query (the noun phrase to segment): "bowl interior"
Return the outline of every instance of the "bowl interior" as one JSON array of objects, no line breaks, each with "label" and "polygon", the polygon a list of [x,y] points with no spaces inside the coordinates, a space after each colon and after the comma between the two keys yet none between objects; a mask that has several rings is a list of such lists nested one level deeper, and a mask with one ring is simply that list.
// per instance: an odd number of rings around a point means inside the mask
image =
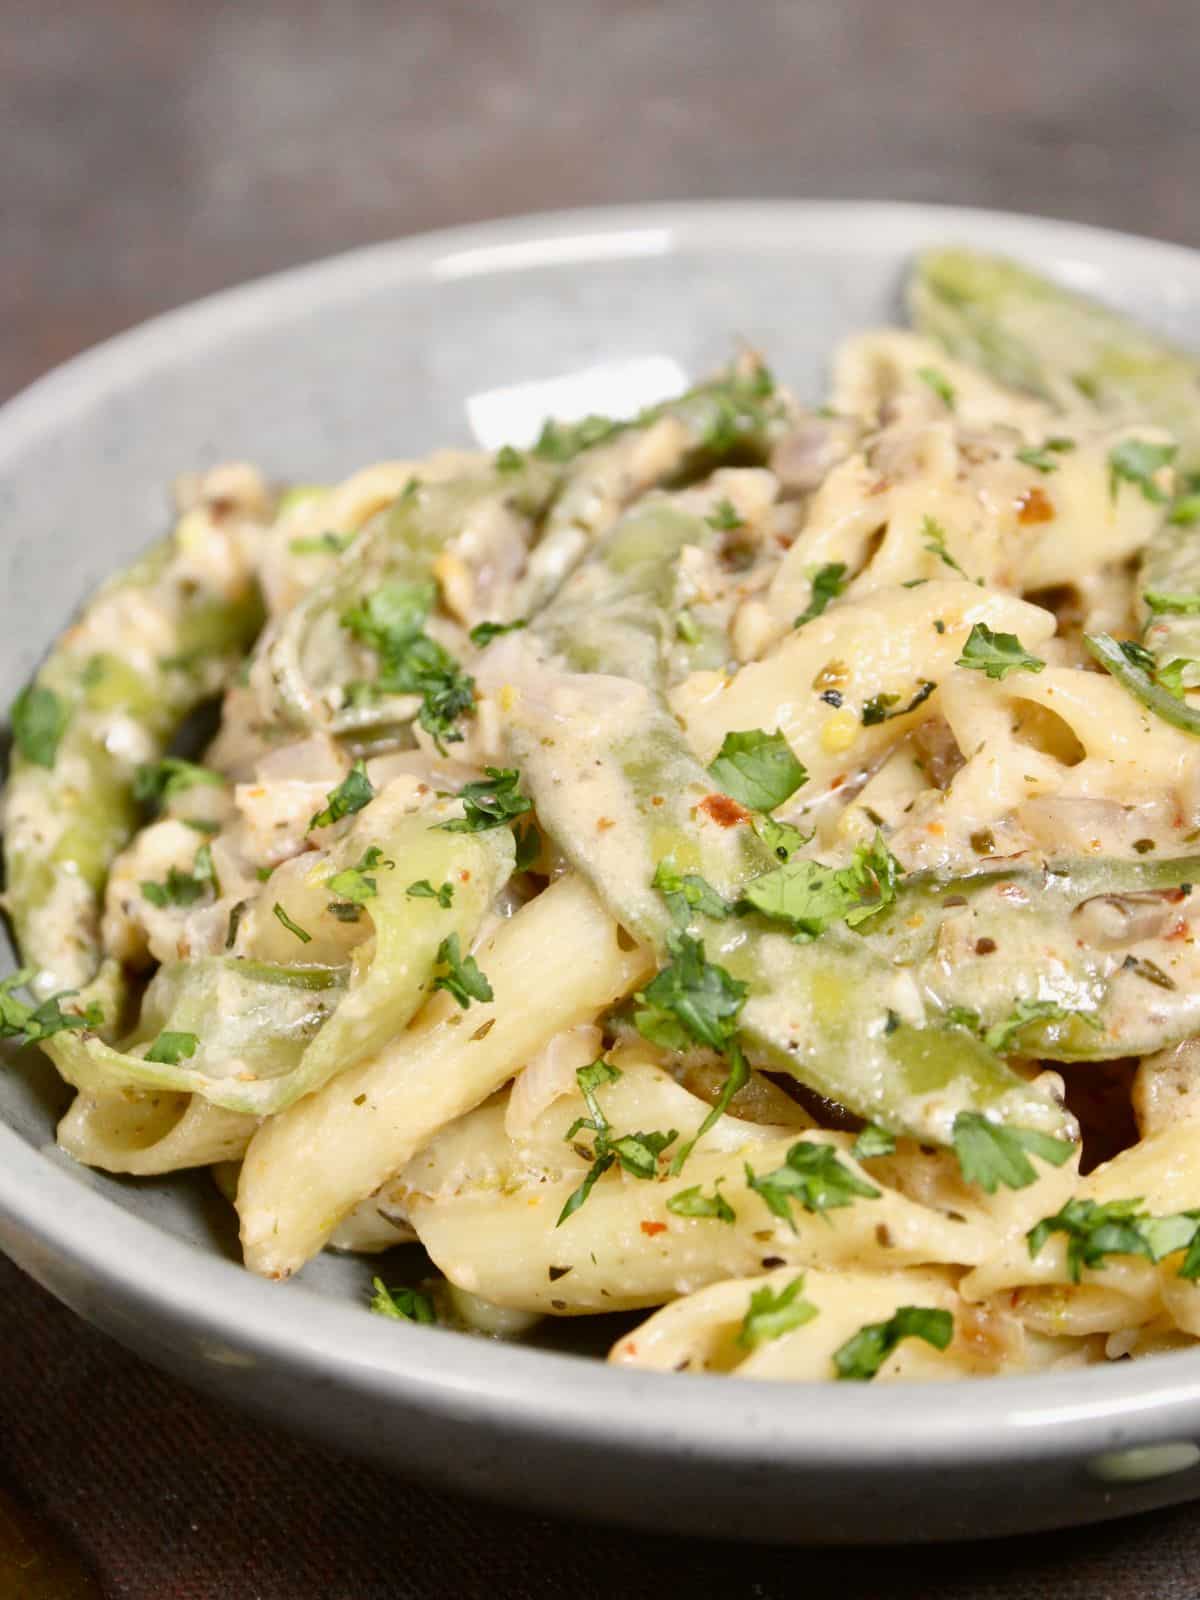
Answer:
[{"label": "bowl interior", "polygon": [[[807,399],[820,397],[830,350],[844,334],[898,317],[905,262],[926,242],[966,242],[1010,252],[1129,309],[1182,340],[1200,344],[1200,258],[1184,250],[1068,225],[937,208],[820,205],[656,208],[502,223],[370,250],[238,290],[149,324],[53,374],[0,413],[0,507],[8,574],[0,639],[0,695],[9,700],[91,587],[165,529],[173,475],[229,459],[253,460],[275,478],[313,481],[338,477],[376,459],[417,455],[441,444],[527,442],[544,414],[634,409],[723,362],[741,340],[762,349],[775,372]],[[0,1074],[0,1145],[11,1155],[21,1145],[71,1179],[74,1236],[81,1255],[98,1246],[112,1207],[135,1216],[184,1247],[168,1258],[182,1272],[193,1251],[238,1260],[230,1211],[204,1176],[132,1181],[87,1172],[56,1153],[53,1126],[68,1097],[46,1062],[30,1051]],[[308,1268],[296,1293],[357,1300],[371,1264],[327,1254]],[[0,1174],[0,1208],[30,1224],[37,1200]],[[349,1353],[372,1333],[347,1305],[341,1331]],[[42,1215],[35,1220],[50,1248],[69,1223]],[[280,1328],[292,1313],[279,1297]]]}]

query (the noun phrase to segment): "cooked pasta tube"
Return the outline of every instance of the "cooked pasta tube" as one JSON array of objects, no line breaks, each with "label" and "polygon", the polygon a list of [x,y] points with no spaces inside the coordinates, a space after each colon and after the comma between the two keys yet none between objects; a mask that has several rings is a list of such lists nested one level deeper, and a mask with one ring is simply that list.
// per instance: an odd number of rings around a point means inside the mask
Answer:
[{"label": "cooked pasta tube", "polygon": [[[775,1380],[822,1380],[839,1378],[834,1356],[866,1326],[885,1323],[903,1307],[946,1312],[953,1320],[953,1335],[944,1351],[919,1337],[907,1336],[868,1374],[860,1361],[852,1376],[886,1381],[900,1379],[959,1379],[1023,1366],[1024,1328],[1015,1318],[998,1311],[986,1313],[961,1302],[947,1273],[918,1267],[894,1272],[796,1270],[788,1266],[760,1276],[728,1279],[672,1302],[614,1345],[608,1359],[615,1364],[669,1372],[712,1372]],[[784,1330],[769,1337],[755,1338],[759,1316]],[[771,1309],[784,1296],[781,1310]]]},{"label": "cooked pasta tube", "polygon": [[[728,1276],[740,1277],[784,1263],[795,1266],[891,1268],[924,1263],[967,1264],[985,1259],[993,1246],[992,1229],[984,1223],[953,1219],[873,1183],[848,1153],[851,1138],[817,1131],[800,1139],[837,1150],[840,1163],[870,1192],[821,1213],[792,1205],[790,1222],[777,1215],[750,1185],[746,1163],[757,1178],[786,1168],[796,1136],[762,1140],[760,1129],[738,1124],[744,1143],[738,1152],[695,1151],[681,1177],[641,1181],[616,1168],[598,1179],[585,1204],[559,1225],[561,1212],[583,1176],[583,1170],[534,1172],[511,1184],[463,1179],[456,1193],[441,1192],[436,1151],[418,1159],[392,1189],[435,1263],[451,1281],[500,1304],[568,1316],[656,1305]],[[670,1202],[689,1190],[711,1197],[717,1184],[736,1220],[671,1211]]]},{"label": "cooked pasta tube", "polygon": [[81,1163],[110,1172],[148,1176],[240,1159],[259,1121],[255,1116],[213,1105],[199,1096],[166,1092],[152,1093],[94,1094],[80,1091],[57,1127],[57,1142],[62,1149]]},{"label": "cooked pasta tube", "polygon": [[409,1029],[374,1057],[340,1074],[323,1088],[264,1125],[247,1152],[237,1195],[246,1265],[269,1277],[287,1277],[322,1247],[332,1230],[362,1200],[402,1168],[439,1128],[479,1103],[510,1079],[555,1032],[590,1019],[629,991],[649,970],[648,956],[618,929],[584,883],[570,876],[550,887],[487,937],[475,955],[494,995],[463,1012],[448,995],[437,996]]}]

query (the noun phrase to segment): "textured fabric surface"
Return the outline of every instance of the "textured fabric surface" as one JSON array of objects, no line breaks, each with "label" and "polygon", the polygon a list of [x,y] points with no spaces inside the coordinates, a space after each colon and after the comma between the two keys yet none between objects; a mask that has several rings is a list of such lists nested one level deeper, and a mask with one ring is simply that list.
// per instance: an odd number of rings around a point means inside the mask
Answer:
[{"label": "textured fabric surface", "polygon": [[[57,360],[160,309],[262,272],[377,239],[491,215],[599,202],[715,196],[812,195],[950,201],[1055,214],[1200,243],[1200,194],[1195,173],[1200,125],[1200,25],[1194,0],[907,0],[742,0],[735,6],[686,0],[237,0],[0,0],[0,396],[12,392]],[[622,1592],[791,1598],[794,1594],[961,1600],[1191,1600],[1200,1593],[1200,1507],[1068,1534],[983,1546],[869,1553],[741,1550],[557,1524],[435,1495],[234,1416],[147,1367],[80,1323],[9,1266],[0,1262],[0,1485],[31,1538],[57,1541],[39,1571],[0,1570],[0,1600],[62,1595],[73,1553],[110,1600],[374,1600],[378,1597],[596,1597]]]}]

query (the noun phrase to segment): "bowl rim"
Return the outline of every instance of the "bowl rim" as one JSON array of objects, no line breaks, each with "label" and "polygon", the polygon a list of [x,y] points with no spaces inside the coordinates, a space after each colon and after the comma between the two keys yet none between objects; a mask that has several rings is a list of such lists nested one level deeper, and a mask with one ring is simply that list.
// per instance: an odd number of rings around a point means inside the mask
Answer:
[{"label": "bowl rim", "polygon": [[[99,1297],[186,1338],[207,1361],[266,1363],[412,1410],[453,1415],[515,1435],[533,1434],[666,1459],[682,1452],[730,1465],[859,1465],[878,1469],[1061,1457],[1185,1436],[1200,1420],[1200,1350],[1160,1356],[1149,1361],[971,1383],[906,1385],[771,1384],[634,1370],[576,1356],[458,1337],[419,1327],[403,1330],[302,1284],[273,1285],[123,1209],[0,1122],[0,1243],[54,1291],[85,1310]],[[1200,306],[1200,251],[1087,225],[999,211],[890,202],[741,200],[589,208],[504,218],[379,243],[253,280],[156,316],[57,367],[0,408],[0,473],[43,433],[199,346],[269,320],[279,322],[383,287],[702,249],[807,251],[852,243],[884,258],[965,232],[974,244],[1061,258],[1085,288],[1089,270],[1136,269],[1187,278]],[[288,1315],[303,1295],[303,1316]]]}]

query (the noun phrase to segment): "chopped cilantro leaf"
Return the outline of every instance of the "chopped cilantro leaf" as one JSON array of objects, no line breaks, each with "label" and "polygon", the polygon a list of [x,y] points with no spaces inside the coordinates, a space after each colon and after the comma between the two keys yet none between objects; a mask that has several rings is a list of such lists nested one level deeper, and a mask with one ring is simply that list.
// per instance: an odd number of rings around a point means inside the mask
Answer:
[{"label": "chopped cilantro leaf", "polygon": [[206,842],[196,851],[191,872],[185,872],[174,866],[169,868],[166,879],[162,882],[145,880],[140,883],[140,889],[144,898],[161,910],[169,906],[186,906],[194,904],[210,889],[217,889],[210,847]]},{"label": "chopped cilantro leaf", "polygon": [[923,519],[921,531],[925,539],[924,548],[927,552],[934,554],[945,565],[967,581],[971,581],[969,576],[959,563],[950,553],[946,544],[947,535],[945,529],[933,518],[927,515]]},{"label": "chopped cilantro leaf", "polygon": [[0,982],[0,1038],[18,1038],[25,1042],[37,1042],[63,1031],[81,1031],[99,1027],[103,1021],[103,1014],[98,1002],[90,1002],[83,1013],[62,1010],[61,1002],[73,995],[75,991],[63,991],[34,1006],[20,999],[14,991],[28,983],[33,974],[30,969],[20,969]]},{"label": "chopped cilantro leaf", "polygon": [[713,1195],[705,1196],[700,1185],[681,1190],[672,1195],[667,1202],[667,1210],[675,1215],[692,1218],[709,1218],[733,1225],[736,1221],[736,1214],[732,1206],[720,1192],[721,1177],[717,1177],[714,1183]]},{"label": "chopped cilantro leaf", "polygon": [[1028,1023],[1045,1020],[1062,1020],[1076,1016],[1089,1026],[1099,1029],[1101,1024],[1094,1014],[1082,1010],[1065,1008],[1053,1001],[1018,999],[1009,1017],[987,1029],[982,1038],[988,1048],[1000,1054],[1006,1053],[1016,1036]]},{"label": "chopped cilantro leaf", "polygon": [[645,1038],[673,1050],[686,1050],[693,1041],[727,1055],[730,1070],[714,1104],[691,1139],[679,1148],[672,1162],[671,1173],[677,1176],[698,1140],[721,1118],[734,1096],[749,1079],[749,1070],[736,1038],[736,1020],[748,993],[748,986],[732,977],[722,966],[707,961],[702,942],[683,932],[673,932],[667,939],[671,959],[638,997],[643,1004],[635,1014],[635,1025]]},{"label": "chopped cilantro leaf", "polygon": [[391,583],[382,585],[342,615],[341,623],[356,637],[375,650],[380,659],[380,670],[375,682],[367,687],[371,693],[420,695],[423,699],[417,720],[442,751],[444,743],[462,740],[455,727],[459,718],[474,708],[474,682],[440,643],[423,631],[436,591],[432,584]]},{"label": "chopped cilantro leaf", "polygon": [[795,757],[784,735],[756,729],[726,734],[720,750],[708,770],[722,791],[750,810],[768,812],[782,804],[807,781],[807,771]]},{"label": "chopped cilantro leaf", "polygon": [[310,829],[327,826],[361,810],[375,797],[375,791],[366,772],[365,762],[360,759],[355,762],[350,772],[340,784],[327,794],[327,806],[313,816],[309,824]]},{"label": "chopped cilantro leaf", "polygon": [[280,903],[276,902],[273,907],[273,914],[286,929],[304,944],[311,942],[312,935],[294,921]]},{"label": "chopped cilantro leaf", "polygon": [[473,1000],[485,1002],[495,998],[490,983],[471,955],[461,955],[458,935],[454,932],[440,943],[435,962],[448,968],[446,972],[434,977],[433,989],[443,989],[449,992],[462,1009],[467,1009]]},{"label": "chopped cilantro leaf", "polygon": [[520,792],[520,774],[514,769],[501,769],[485,767],[485,778],[465,785],[458,795],[464,806],[464,816],[435,825],[441,830],[458,832],[479,832],[500,826],[532,809],[532,802]]},{"label": "chopped cilantro leaf", "polygon": [[148,1062],[175,1065],[195,1054],[200,1042],[196,1034],[185,1031],[163,1031],[154,1041],[144,1058]]},{"label": "chopped cilantro leaf", "polygon": [[413,898],[423,898],[436,899],[443,909],[448,909],[453,902],[454,887],[449,881],[445,881],[435,889],[428,879],[413,881],[406,889],[406,896]]},{"label": "chopped cilantro leaf", "polygon": [[866,1325],[834,1351],[833,1360],[838,1379],[864,1381],[872,1379],[886,1360],[905,1338],[919,1338],[940,1351],[945,1351],[953,1338],[954,1322],[952,1314],[945,1309],[902,1306],[887,1321]]},{"label": "chopped cilantro leaf", "polygon": [[1055,1166],[1063,1165],[1076,1149],[1075,1145],[1034,1130],[1007,1126],[991,1121],[981,1113],[964,1111],[956,1116],[953,1128],[953,1146],[965,1181],[978,1184],[990,1196],[1001,1185],[1014,1189],[1024,1188],[1036,1180],[1037,1173],[1028,1158],[1026,1151]]},{"label": "chopped cilantro leaf", "polygon": [[1173,502],[1168,519],[1169,524],[1180,526],[1191,526],[1200,520],[1200,494],[1194,491],[1182,495]]},{"label": "chopped cilantro leaf", "polygon": [[506,474],[520,471],[524,465],[524,458],[520,452],[510,445],[505,445],[500,448],[495,457],[495,467],[498,472]]},{"label": "chopped cilantro leaf", "polygon": [[485,621],[477,624],[470,629],[469,636],[472,643],[478,647],[484,647],[497,637],[526,628],[528,622],[524,619],[518,619],[508,623]]},{"label": "chopped cilantro leaf", "polygon": [[693,873],[679,874],[672,858],[668,857],[658,864],[651,885],[662,893],[674,921],[682,926],[687,926],[693,911],[720,920],[728,917],[730,909],[703,876]]},{"label": "chopped cilantro leaf", "polygon": [[915,375],[931,389],[950,411],[955,408],[956,395],[953,387],[947,377],[938,369],[928,366],[917,368]]},{"label": "chopped cilantro leaf", "polygon": [[1047,438],[1040,447],[1026,447],[1015,452],[1015,459],[1043,473],[1049,474],[1056,470],[1060,464],[1056,456],[1075,450],[1075,441],[1069,438],[1059,436]]},{"label": "chopped cilantro leaf", "polygon": [[598,1102],[597,1093],[600,1088],[620,1079],[620,1070],[601,1058],[576,1071],[577,1082],[590,1115],[575,1119],[563,1137],[571,1143],[583,1129],[594,1134],[592,1163],[582,1182],[567,1199],[556,1222],[559,1227],[584,1204],[598,1179],[617,1162],[633,1177],[647,1181],[657,1175],[659,1158],[677,1137],[677,1132],[639,1132],[613,1138],[611,1127]]},{"label": "chopped cilantro leaf", "polygon": [[814,836],[810,833],[806,835],[793,825],[775,820],[768,816],[760,815],[754,819],[754,829],[762,841],[777,859],[785,861]]},{"label": "chopped cilantro leaf", "polygon": [[592,414],[573,424],[561,423],[553,419],[546,419],[532,452],[541,459],[561,464],[567,463],[577,455],[612,436],[628,424],[600,415]]},{"label": "chopped cilantro leaf", "polygon": [[1176,1276],[1190,1280],[1200,1276],[1200,1211],[1189,1211],[1156,1218],[1143,1211],[1140,1197],[1101,1203],[1085,1198],[1069,1199],[1059,1212],[1038,1222],[1026,1235],[1031,1259],[1037,1256],[1053,1233],[1061,1233],[1067,1238],[1067,1266],[1073,1282],[1079,1283],[1082,1268],[1101,1269],[1106,1255],[1138,1255],[1156,1263],[1177,1252],[1187,1251]]},{"label": "chopped cilantro leaf", "polygon": [[859,1161],[894,1154],[896,1146],[894,1137],[891,1132],[874,1123],[868,1123],[859,1134],[850,1153]]},{"label": "chopped cilantro leaf", "polygon": [[794,858],[750,881],[743,890],[743,901],[766,916],[789,923],[802,941],[815,938],[840,919],[853,928],[895,901],[901,868],[877,831],[871,846],[856,846],[851,864],[837,869],[812,860]]},{"label": "chopped cilantro leaf", "polygon": [[639,1031],[650,1040],[673,1050],[686,1049],[692,1041],[724,1053],[734,1039],[736,1019],[749,992],[746,984],[733,978],[722,966],[706,961],[703,942],[681,932],[669,935],[668,945],[672,960],[663,967],[638,998],[644,1003],[634,1017]]},{"label": "chopped cilantro leaf", "polygon": [[1177,445],[1156,443],[1139,439],[1128,439],[1113,447],[1108,456],[1110,475],[1110,496],[1115,499],[1122,481],[1135,485],[1147,501],[1158,504],[1166,503],[1168,495],[1157,483],[1155,475],[1174,460],[1177,453]]},{"label": "chopped cilantro leaf", "polygon": [[421,635],[436,598],[436,586],[431,582],[409,583],[394,581],[382,585],[364,596],[341,616],[341,625],[363,643],[374,649],[388,663]]},{"label": "chopped cilantro leaf", "polygon": [[805,1279],[802,1274],[776,1293],[768,1283],[751,1293],[748,1307],[737,1335],[738,1345],[751,1350],[813,1320],[818,1314],[817,1307],[801,1297]]},{"label": "chopped cilantro leaf", "polygon": [[1045,668],[1045,661],[1027,652],[1014,634],[1002,632],[993,632],[985,623],[977,622],[973,626],[955,665],[983,671],[990,680],[1001,680],[1014,670],[1023,670],[1038,674]]},{"label": "chopped cilantro leaf", "polygon": [[813,1214],[848,1206],[857,1198],[880,1198],[881,1191],[862,1179],[841,1161],[836,1146],[801,1139],[789,1149],[783,1166],[760,1176],[746,1162],[745,1173],[747,1186],[762,1198],[771,1212],[797,1231],[791,1207],[794,1202]]},{"label": "chopped cilantro leaf", "polygon": [[221,776],[202,766],[177,757],[166,757],[157,762],[140,764],[135,770],[133,785],[134,800],[146,808],[156,808],[189,789],[205,785],[221,787],[224,781]]},{"label": "chopped cilantro leaf", "polygon": [[744,520],[728,498],[723,498],[717,502],[712,511],[705,519],[709,526],[719,531],[734,531],[744,525]]},{"label": "chopped cilantro leaf", "polygon": [[377,878],[371,874],[380,869],[394,869],[395,863],[384,858],[380,847],[371,845],[356,865],[331,876],[325,883],[328,890],[342,899],[359,905],[376,896],[378,891]]},{"label": "chopped cilantro leaf", "polygon": [[812,575],[812,585],[809,603],[804,612],[794,618],[793,627],[798,629],[824,612],[832,601],[843,593],[846,587],[845,576],[848,568],[844,562],[823,564]]},{"label": "chopped cilantro leaf", "polygon": [[540,857],[542,849],[542,841],[538,826],[530,819],[524,827],[516,830],[516,849],[514,863],[514,871],[521,872],[530,870]]},{"label": "chopped cilantro leaf", "polygon": [[643,1179],[650,1179],[656,1176],[659,1156],[678,1138],[676,1130],[665,1132],[641,1132],[621,1136],[610,1141],[610,1147],[620,1162],[623,1169],[633,1176]]},{"label": "chopped cilantro leaf", "polygon": [[373,1295],[369,1307],[373,1313],[395,1320],[400,1320],[427,1325],[436,1325],[437,1317],[432,1299],[424,1292],[407,1287],[388,1288],[379,1277],[374,1277],[372,1281]]},{"label": "chopped cilantro leaf", "polygon": [[21,690],[11,704],[10,719],[14,743],[21,755],[34,764],[47,768],[53,768],[58,746],[69,717],[67,703],[51,690],[35,683]]}]

